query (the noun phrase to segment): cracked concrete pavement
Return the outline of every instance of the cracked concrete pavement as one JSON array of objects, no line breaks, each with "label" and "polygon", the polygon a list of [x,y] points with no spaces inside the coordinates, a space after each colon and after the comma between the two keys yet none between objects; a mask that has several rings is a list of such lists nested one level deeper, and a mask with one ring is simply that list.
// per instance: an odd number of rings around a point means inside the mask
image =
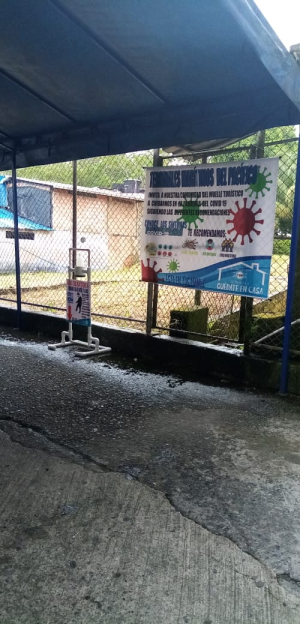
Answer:
[{"label": "cracked concrete pavement", "polygon": [[81,624],[151,624],[155,623],[177,624],[293,624],[300,621],[300,601],[287,596],[272,573],[228,540],[215,536],[175,511],[162,494],[122,475],[94,470],[55,457],[33,448],[27,449],[12,441],[1,431],[0,436],[1,501],[0,512],[0,611],[2,624],[73,624],[77,621]]},{"label": "cracked concrete pavement", "polygon": [[[3,364],[0,428],[6,438],[1,455],[1,474],[5,476],[1,523],[5,522],[0,559],[0,578],[7,588],[1,601],[6,610],[1,622],[50,624],[60,622],[181,622],[239,624],[300,622],[298,587],[300,576],[299,403],[225,387],[219,388],[140,369],[138,362],[117,361],[114,357],[98,361],[77,361],[71,353],[49,353],[42,343],[3,339],[0,343],[0,353]],[[61,512],[62,505],[79,505],[74,515],[66,515],[81,537],[74,545],[66,530],[73,527]],[[72,545],[81,559],[81,577],[77,579],[78,565]],[[99,537],[99,549],[92,546],[89,536]],[[128,544],[139,544],[132,551]],[[118,568],[121,557],[123,572]],[[32,561],[34,572],[28,572]],[[4,457],[8,448],[10,459]]]}]

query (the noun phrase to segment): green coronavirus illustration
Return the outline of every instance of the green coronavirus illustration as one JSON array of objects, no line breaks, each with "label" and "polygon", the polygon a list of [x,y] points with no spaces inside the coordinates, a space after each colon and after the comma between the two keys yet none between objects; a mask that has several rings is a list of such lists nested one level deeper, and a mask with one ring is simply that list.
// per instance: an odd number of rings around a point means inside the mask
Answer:
[{"label": "green coronavirus illustration", "polygon": [[171,260],[170,260],[168,264],[168,268],[169,272],[177,272],[179,270],[180,266],[179,262],[177,260],[173,259]]},{"label": "green coronavirus illustration", "polygon": [[257,200],[259,196],[260,193],[263,198],[265,195],[264,191],[270,191],[270,187],[267,186],[273,182],[270,178],[271,174],[271,172],[267,173],[266,174],[267,170],[266,166],[262,172],[258,171],[257,178],[256,182],[250,185],[246,190],[246,191],[250,191],[251,190],[250,196],[251,198],[254,193]]},{"label": "green coronavirus illustration", "polygon": [[199,209],[200,205],[198,201],[190,199],[190,200],[186,199],[183,204],[182,209],[182,215],[176,220],[178,221],[182,220],[186,223],[188,228],[192,228],[191,227],[193,223],[196,228],[198,219],[203,224],[204,219],[199,216]]}]

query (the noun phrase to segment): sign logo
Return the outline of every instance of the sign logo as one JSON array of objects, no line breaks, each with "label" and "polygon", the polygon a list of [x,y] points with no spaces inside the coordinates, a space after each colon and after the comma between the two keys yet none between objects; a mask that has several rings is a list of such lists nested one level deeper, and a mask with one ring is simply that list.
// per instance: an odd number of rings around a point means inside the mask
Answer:
[{"label": "sign logo", "polygon": [[211,238],[206,241],[206,248],[207,250],[211,250],[214,249],[214,243],[213,238],[212,240]]},{"label": "sign logo", "polygon": [[150,255],[148,256],[155,256],[157,252],[157,247],[155,243],[150,242],[150,243],[147,244],[145,250],[146,248],[146,252]]}]

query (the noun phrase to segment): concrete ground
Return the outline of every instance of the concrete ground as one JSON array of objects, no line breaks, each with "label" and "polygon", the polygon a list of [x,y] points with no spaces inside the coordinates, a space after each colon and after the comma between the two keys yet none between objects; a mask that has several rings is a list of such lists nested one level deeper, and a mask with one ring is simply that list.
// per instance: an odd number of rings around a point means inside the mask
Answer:
[{"label": "concrete ground", "polygon": [[300,402],[193,382],[154,371],[141,370],[138,362],[124,362],[111,357],[96,361],[79,361],[69,352],[47,352],[46,345],[3,335],[0,345],[2,368],[0,395],[1,404],[0,435],[0,624],[116,623],[275,624],[300,623],[300,484]]}]

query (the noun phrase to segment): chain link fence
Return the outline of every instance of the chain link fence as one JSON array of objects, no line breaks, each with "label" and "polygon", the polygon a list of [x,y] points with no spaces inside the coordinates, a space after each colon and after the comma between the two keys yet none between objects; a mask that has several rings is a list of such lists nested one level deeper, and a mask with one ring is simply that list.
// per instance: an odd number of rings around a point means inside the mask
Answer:
[{"label": "chain link fence", "polygon": [[[77,163],[77,193],[75,202],[73,192],[73,163],[69,162],[18,170],[17,176],[22,307],[60,313],[65,310],[68,251],[76,239],[77,247],[91,249],[92,283],[92,314],[94,319],[109,324],[146,331],[148,284],[141,282],[139,255],[145,178],[145,167],[153,165],[153,151],[137,153],[88,159]],[[286,297],[297,156],[297,139],[293,128],[287,128],[288,138],[270,141],[267,132],[263,152],[265,157],[280,156],[273,254],[269,298],[266,302],[255,298],[251,304],[251,323],[245,324],[245,299],[239,296],[159,285],[155,287],[153,330],[221,344],[243,344],[247,331],[250,347],[254,352],[275,357],[281,354]],[[0,298],[9,305],[15,305],[16,299],[11,173],[7,171],[0,181],[0,196],[1,204],[0,221],[1,251]],[[249,159],[259,155],[255,137],[251,137],[232,148],[199,155],[191,154],[175,158],[161,151],[163,166],[210,162],[224,162]],[[174,321],[177,312],[196,310],[207,308],[207,322],[185,333]],[[300,325],[296,322],[293,326],[291,352],[297,358],[300,352]],[[295,309],[294,320],[300,319],[300,310]]]},{"label": "chain link fence", "polygon": [[[290,249],[291,245],[292,225],[294,202],[296,169],[297,161],[297,140],[292,139],[283,142],[266,144],[264,152],[266,157],[272,157],[279,156],[279,168],[277,188],[276,215],[269,295],[269,299],[258,303],[254,303],[252,315],[252,325],[251,329],[252,351],[267,356],[282,356],[283,332],[286,304]],[[300,336],[299,325],[296,323],[292,330],[290,352],[291,358],[298,358],[300,354]],[[294,314],[294,321],[300,318],[299,301],[296,306],[297,297],[295,297]],[[300,288],[300,284],[296,282],[296,289]]]},{"label": "chain link fence", "polygon": [[[143,198],[144,167],[152,165],[152,152],[83,160],[77,163],[76,226],[76,246],[91,249],[92,283],[92,312],[94,317],[115,325],[143,329],[146,323],[147,285],[140,282],[140,269],[139,254]],[[74,226],[73,163],[69,162],[18,170],[17,175],[22,307],[37,307],[45,311],[58,312],[65,311],[66,291],[66,281],[69,248],[74,246],[73,230]],[[2,237],[10,237],[8,247],[14,258],[14,242],[12,204],[12,182],[9,173],[5,179],[6,193]],[[15,289],[10,293],[10,284],[14,284],[13,266],[6,246],[2,246],[2,271],[3,287],[2,294],[4,299],[15,301]]]},{"label": "chain link fence", "polygon": [[[15,256],[14,235],[13,231],[14,225],[14,221],[12,211],[8,212],[7,190],[6,181],[7,177],[11,178],[11,172],[7,172],[7,176],[4,174],[0,175],[0,235],[1,239],[0,252],[0,264],[1,268],[0,277],[0,301],[6,302],[9,305],[16,305],[16,283],[15,260]],[[6,229],[7,224],[9,227]]]},{"label": "chain link fence", "polygon": [[[282,133],[289,136],[282,140],[278,131],[279,140],[258,142],[256,137],[251,137],[232,148],[205,155],[187,155],[176,159],[168,157],[164,158],[164,165],[185,164],[194,164],[205,162],[225,162],[246,160],[250,158],[270,157],[279,157],[279,168],[277,186],[276,211],[273,252],[269,293],[268,300],[255,299],[251,300],[238,296],[212,292],[187,291],[181,294],[181,308],[193,310],[200,306],[208,308],[207,341],[214,343],[235,342],[242,345],[247,340],[251,351],[268,357],[281,355],[282,351],[284,319],[285,314],[294,199],[298,141],[293,128],[282,129]],[[291,346],[291,356],[299,358],[300,353],[300,325],[297,321],[300,317],[299,297],[295,296],[294,315]],[[165,327],[162,319],[166,318],[165,311],[169,304],[167,293],[171,287],[159,286],[157,321],[159,327]],[[248,320],[245,319],[245,305],[248,309]],[[270,135],[275,134],[276,139],[276,131],[269,131]]]}]

